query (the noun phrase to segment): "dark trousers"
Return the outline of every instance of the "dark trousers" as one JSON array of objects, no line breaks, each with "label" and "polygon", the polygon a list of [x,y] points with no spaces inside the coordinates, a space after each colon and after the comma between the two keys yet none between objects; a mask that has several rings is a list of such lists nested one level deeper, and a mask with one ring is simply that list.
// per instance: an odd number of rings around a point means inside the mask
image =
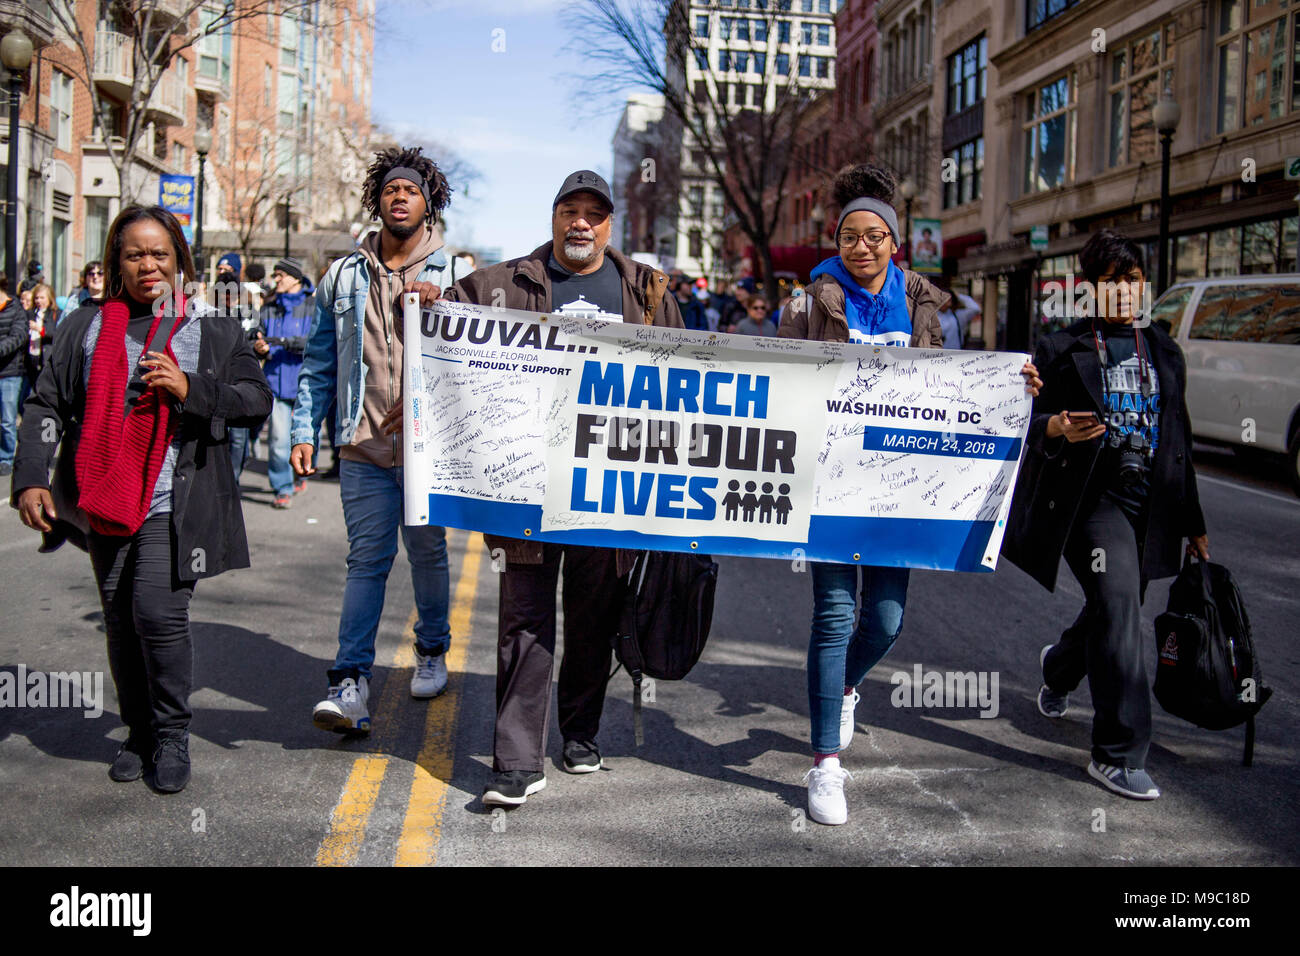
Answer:
[{"label": "dark trousers", "polygon": [[173,570],[174,546],[169,513],[147,519],[137,533],[128,537],[89,535],[89,550],[104,613],[109,661],[123,720],[133,736],[146,740],[166,732],[187,730],[192,715],[189,706],[193,667],[192,646],[188,610],[194,586],[180,581]]},{"label": "dark trousers", "polygon": [[1094,709],[1092,757],[1099,762],[1136,769],[1144,768],[1151,737],[1151,703],[1142,638],[1140,612],[1144,588],[1140,578],[1137,532],[1133,523],[1112,499],[1103,495],[1091,512],[1080,516],[1065,549],[1066,562],[1084,590],[1086,604],[1075,621],[1063,634],[1044,662],[1044,677],[1048,686],[1058,694],[1074,690],[1085,675],[1089,680]]},{"label": "dark trousers", "polygon": [[497,709],[494,742],[494,771],[542,771],[548,731],[556,631],[556,586],[563,555],[564,650],[558,685],[558,720],[563,739],[594,739],[598,730],[611,663],[612,640],[616,633],[621,605],[622,586],[616,574],[615,551],[603,548],[546,544],[541,565],[510,563],[501,576],[496,695]]}]

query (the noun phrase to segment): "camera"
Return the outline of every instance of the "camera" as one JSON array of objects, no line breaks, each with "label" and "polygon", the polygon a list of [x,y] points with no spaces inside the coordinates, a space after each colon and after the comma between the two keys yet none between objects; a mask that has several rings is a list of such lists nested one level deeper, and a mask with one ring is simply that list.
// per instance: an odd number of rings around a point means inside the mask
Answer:
[{"label": "camera", "polygon": [[1153,451],[1151,444],[1139,430],[1135,429],[1124,436],[1117,446],[1118,454],[1117,480],[1124,489],[1132,489],[1148,478]]}]

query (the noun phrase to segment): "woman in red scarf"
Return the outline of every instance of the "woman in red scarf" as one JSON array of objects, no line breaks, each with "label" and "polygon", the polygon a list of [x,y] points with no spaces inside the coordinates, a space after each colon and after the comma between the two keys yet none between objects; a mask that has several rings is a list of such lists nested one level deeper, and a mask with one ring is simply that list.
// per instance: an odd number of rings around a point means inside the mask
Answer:
[{"label": "woman in red scarf", "polygon": [[[188,729],[191,717],[192,651],[188,611],[196,579],[249,564],[238,492],[233,481],[226,428],[258,425],[271,409],[271,393],[239,325],[185,299],[180,290],[194,281],[194,267],[178,221],[161,207],[126,206],[116,219],[107,236],[105,298],[68,314],[26,405],[14,469],[12,500],[26,525],[45,534],[44,552],[70,540],[90,553],[104,614],[110,664],[128,736],[109,769],[112,780],[133,781],[152,768],[155,789],[179,793],[189,781]],[[62,441],[52,485],[48,470],[60,437]]]}]

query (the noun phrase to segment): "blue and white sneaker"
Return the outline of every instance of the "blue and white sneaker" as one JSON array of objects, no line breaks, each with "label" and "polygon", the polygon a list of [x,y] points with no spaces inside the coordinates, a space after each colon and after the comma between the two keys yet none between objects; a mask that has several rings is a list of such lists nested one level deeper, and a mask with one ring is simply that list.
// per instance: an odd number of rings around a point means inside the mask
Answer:
[{"label": "blue and white sneaker", "polygon": [[1143,800],[1152,800],[1160,797],[1160,792],[1147,773],[1142,769],[1127,768],[1099,763],[1093,759],[1088,768],[1089,775],[1117,794],[1134,799]]},{"label": "blue and white sneaker", "polygon": [[444,693],[448,684],[448,673],[444,654],[434,655],[423,655],[416,644],[415,651],[415,666],[410,683],[410,694],[415,699],[428,699],[437,697]]},{"label": "blue and white sneaker", "polygon": [[313,711],[313,722],[318,728],[338,733],[362,732],[367,734],[370,730],[370,716],[367,709],[368,695],[368,680],[364,677],[354,679],[350,677],[342,680],[340,684],[329,688],[327,698],[316,705]]},{"label": "blue and white sneaker", "polygon": [[[1055,719],[1063,717],[1068,709],[1068,694],[1058,694],[1054,692],[1047,686],[1044,675],[1044,682],[1040,687],[1037,697],[1037,705],[1039,710],[1044,716]],[[1056,645],[1050,644],[1043,648],[1040,654],[1040,670],[1044,667],[1047,654]]]}]

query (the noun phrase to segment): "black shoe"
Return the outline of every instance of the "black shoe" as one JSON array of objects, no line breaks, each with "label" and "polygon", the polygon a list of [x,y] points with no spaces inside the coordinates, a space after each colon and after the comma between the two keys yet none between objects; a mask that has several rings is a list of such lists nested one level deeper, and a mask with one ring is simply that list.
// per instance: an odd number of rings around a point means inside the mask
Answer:
[{"label": "black shoe", "polygon": [[546,781],[543,772],[509,771],[497,773],[484,792],[482,800],[485,805],[515,806],[523,804],[528,796],[546,787]]},{"label": "black shoe", "polygon": [[190,780],[191,770],[188,748],[188,731],[178,734],[160,736],[157,749],[154,755],[154,785],[158,790],[168,793],[182,792]]},{"label": "black shoe", "polygon": [[594,741],[573,739],[564,741],[563,752],[563,769],[567,772],[573,774],[583,774],[599,771],[603,765],[599,751]]},{"label": "black shoe", "polygon": [[147,756],[150,752],[150,742],[131,735],[122,746],[109,768],[109,777],[116,782],[129,782],[139,779],[144,772]]}]

